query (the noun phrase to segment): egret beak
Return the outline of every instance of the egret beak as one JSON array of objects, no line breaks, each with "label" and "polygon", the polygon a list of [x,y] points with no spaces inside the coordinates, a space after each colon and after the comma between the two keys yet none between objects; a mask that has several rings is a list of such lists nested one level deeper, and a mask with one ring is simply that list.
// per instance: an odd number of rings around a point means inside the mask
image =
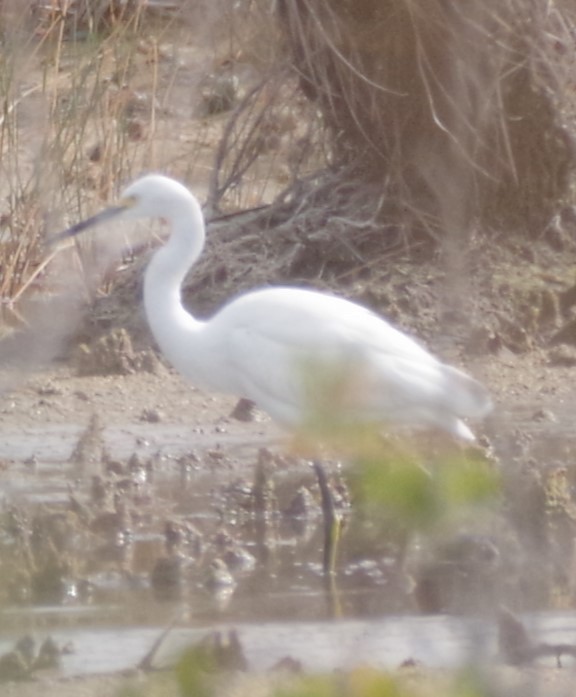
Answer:
[{"label": "egret beak", "polygon": [[76,236],[88,229],[99,225],[120,215],[135,204],[135,200],[132,198],[121,199],[119,204],[105,209],[95,215],[76,224],[52,237],[50,243],[54,244],[66,239]]}]

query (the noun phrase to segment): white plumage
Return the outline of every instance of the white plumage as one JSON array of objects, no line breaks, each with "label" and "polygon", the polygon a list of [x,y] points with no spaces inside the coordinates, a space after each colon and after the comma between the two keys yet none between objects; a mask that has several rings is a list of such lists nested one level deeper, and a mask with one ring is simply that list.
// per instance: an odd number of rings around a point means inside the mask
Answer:
[{"label": "white plumage", "polygon": [[182,184],[161,175],[146,175],[125,189],[119,205],[108,209],[62,234],[67,237],[110,218],[163,218],[172,226],[168,242],[154,255],[145,273],[144,300],[148,322],[162,352],[177,370],[198,387],[248,398],[281,424],[295,430],[318,411],[332,409],[336,418],[352,422],[394,423],[438,428],[466,440],[474,437],[461,418],[482,418],[493,406],[487,390],[480,383],[456,368],[441,363],[418,343],[363,306],[323,293],[295,288],[267,288],[241,295],[226,305],[207,322],[197,320],[182,306],[180,293],[183,278],[202,252],[205,236],[203,216],[198,201]]}]

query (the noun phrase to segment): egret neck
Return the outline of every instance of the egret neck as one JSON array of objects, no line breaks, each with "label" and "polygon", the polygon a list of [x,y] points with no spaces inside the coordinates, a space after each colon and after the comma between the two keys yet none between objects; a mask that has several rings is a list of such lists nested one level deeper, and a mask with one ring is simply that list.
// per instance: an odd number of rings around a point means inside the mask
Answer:
[{"label": "egret neck", "polygon": [[[184,200],[179,200],[176,205],[172,204],[171,209],[163,212],[163,216],[169,224],[171,232],[168,242],[154,254],[146,270],[144,281],[144,304],[148,322],[155,338],[163,353],[176,369],[193,379],[202,366],[201,346],[197,345],[205,323],[194,318],[182,305],[181,291],[182,283],[188,271],[202,253],[205,239],[205,230],[202,212],[198,201],[191,195]],[[196,354],[198,363],[194,360]]]}]

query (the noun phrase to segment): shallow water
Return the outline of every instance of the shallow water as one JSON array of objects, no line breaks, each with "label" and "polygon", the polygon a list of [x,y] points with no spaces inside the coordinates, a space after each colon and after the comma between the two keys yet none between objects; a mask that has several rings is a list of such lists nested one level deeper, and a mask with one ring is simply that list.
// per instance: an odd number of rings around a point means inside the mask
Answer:
[{"label": "shallow water", "polygon": [[[358,541],[352,533],[345,535],[336,586],[328,590],[321,572],[322,524],[319,515],[297,525],[282,519],[267,520],[262,530],[230,506],[228,487],[244,474],[251,478],[258,448],[271,442],[262,438],[245,439],[241,432],[218,434],[218,442],[227,457],[208,468],[194,464],[182,471],[180,457],[214,448],[214,430],[189,432],[182,427],[144,424],[107,428],[102,435],[106,451],[114,458],[127,458],[136,451],[144,458],[162,454],[154,480],[155,495],[166,507],[166,515],[178,515],[195,524],[208,539],[221,524],[234,532],[255,560],[255,567],[234,573],[235,586],[216,589],[206,587],[206,566],[194,559],[175,592],[159,599],[149,583],[153,562],[163,551],[163,537],[145,521],[132,533],[129,562],[122,555],[93,564],[89,579],[92,589],[87,598],[73,585],[59,604],[7,604],[0,615],[0,653],[7,651],[22,634],[32,633],[40,640],[48,634],[62,645],[72,641],[74,652],[61,657],[61,673],[67,675],[109,672],[136,666],[168,623],[177,620],[158,658],[160,663],[213,630],[236,629],[251,668],[267,669],[286,656],[299,660],[305,668],[327,670],[359,663],[393,667],[411,659],[433,666],[454,666],[469,661],[494,661],[497,654],[495,613],[476,608],[472,614],[418,616],[405,576],[397,576],[381,549],[372,557],[356,553]],[[56,507],[68,501],[70,491],[82,493],[84,474],[69,459],[81,430],[72,426],[49,426],[24,432],[3,432],[0,459],[11,464],[0,473],[1,501],[5,512],[10,505]],[[574,441],[568,425],[535,423],[531,431],[537,435],[529,447],[561,462],[574,455]],[[530,628],[543,634],[539,640],[569,643],[576,642],[576,615],[568,611],[526,615]],[[276,495],[285,504],[301,482],[313,484],[312,473],[305,466],[297,471],[275,471]],[[496,439],[497,447],[514,455],[522,449],[511,435]],[[87,558],[101,552],[94,547],[82,550]]]}]

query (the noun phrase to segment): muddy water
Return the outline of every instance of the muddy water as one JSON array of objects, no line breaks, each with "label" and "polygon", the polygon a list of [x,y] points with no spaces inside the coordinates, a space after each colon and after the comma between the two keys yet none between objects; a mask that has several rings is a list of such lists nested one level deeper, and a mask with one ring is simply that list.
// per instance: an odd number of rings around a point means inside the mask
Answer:
[{"label": "muddy water", "polygon": [[[123,460],[138,452],[141,458],[156,457],[159,461],[154,474],[154,510],[143,505],[141,519],[130,533],[129,543],[121,544],[104,536],[90,539],[72,531],[70,546],[83,570],[82,579],[91,588],[88,593],[75,578],[56,600],[5,602],[0,618],[0,653],[8,651],[22,634],[31,633],[40,640],[49,634],[60,645],[72,644],[73,651],[60,657],[62,675],[117,671],[137,665],[169,622],[176,622],[155,662],[168,663],[181,648],[215,630],[237,629],[249,666],[264,670],[289,655],[311,669],[330,669],[360,662],[392,667],[410,659],[436,666],[452,666],[471,660],[494,661],[497,654],[495,607],[472,607],[472,618],[465,612],[422,616],[412,594],[412,580],[402,573],[382,548],[359,554],[353,531],[344,536],[336,585],[328,589],[321,574],[322,518],[316,512],[297,522],[279,515],[256,525],[252,517],[244,515],[237,499],[250,477],[259,448],[272,442],[259,436],[247,441],[241,430],[223,435],[218,440],[227,457],[216,456],[209,467],[189,454],[213,450],[214,434],[161,425],[141,424],[104,429],[101,440],[109,457]],[[91,472],[81,472],[69,461],[81,431],[73,426],[56,426],[3,433],[0,459],[11,464],[0,474],[1,500],[4,513],[15,505],[31,511],[68,505],[70,495],[87,496]],[[186,553],[182,574],[175,586],[157,589],[151,580],[156,562],[166,551],[160,522],[175,517],[189,522],[200,535],[203,552]],[[576,642],[576,615],[568,611],[525,615],[530,627],[548,642],[571,643]],[[232,572],[230,583],[214,583],[210,565],[222,550],[214,545],[214,537],[224,529],[242,543],[248,562]],[[279,468],[273,473],[280,510],[285,509],[300,485],[315,486],[309,468]],[[554,424],[554,453],[558,460],[571,458],[575,448],[568,428]],[[525,447],[509,436],[497,439],[497,447],[513,455]],[[550,437],[550,425],[533,427],[538,445]],[[231,461],[249,465],[240,472]]]}]

